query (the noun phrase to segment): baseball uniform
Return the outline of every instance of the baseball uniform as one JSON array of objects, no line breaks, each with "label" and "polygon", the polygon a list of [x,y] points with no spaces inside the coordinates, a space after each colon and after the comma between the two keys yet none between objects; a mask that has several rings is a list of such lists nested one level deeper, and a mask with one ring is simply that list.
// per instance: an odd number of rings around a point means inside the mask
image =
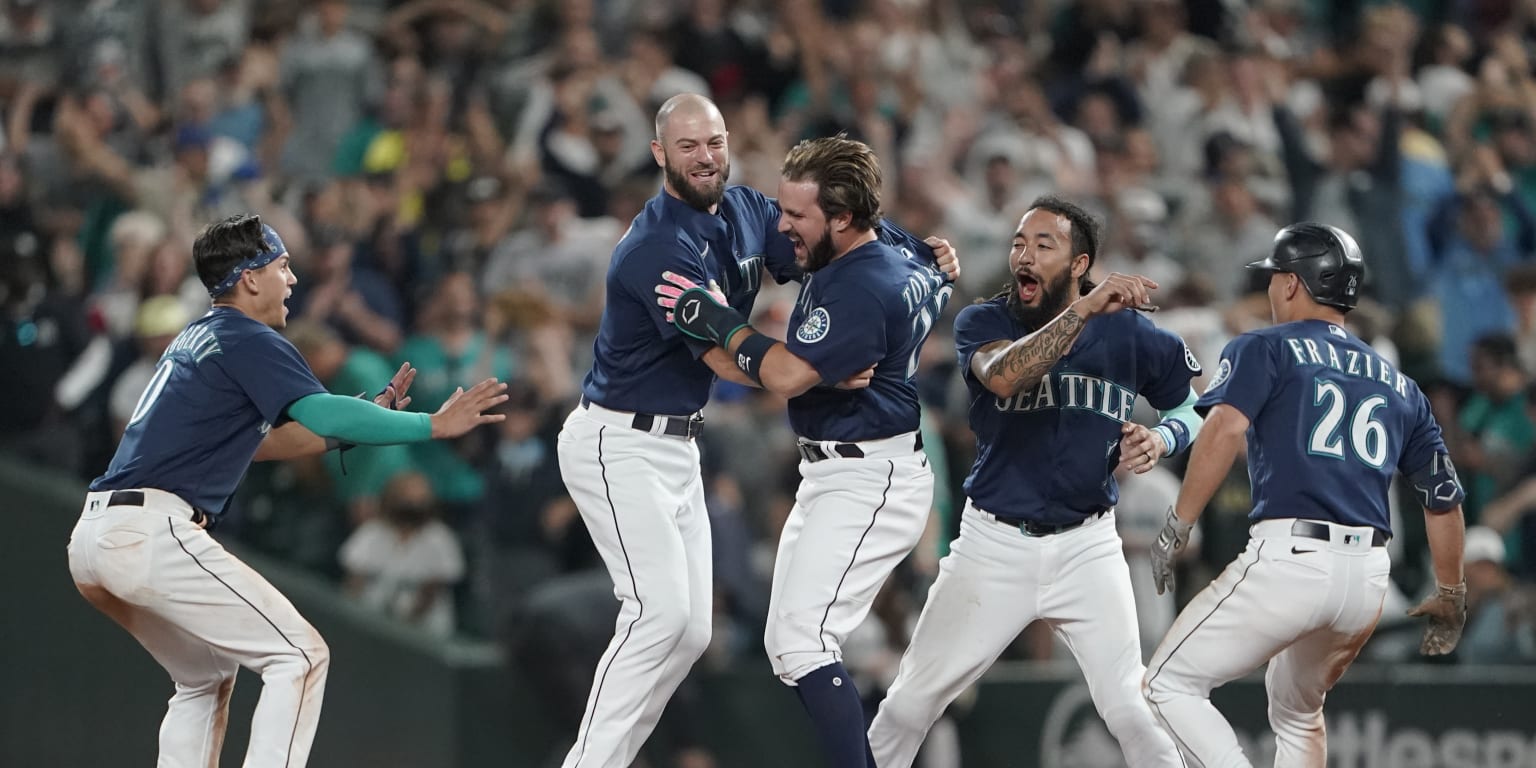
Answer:
[{"label": "baseball uniform", "polygon": [[70,571],[85,596],[130,632],[170,674],[176,686],[159,733],[159,765],[202,766],[217,764],[235,674],[241,665],[261,674],[264,686],[253,717],[245,767],[305,765],[318,720],[330,656],[322,638],[277,589],[226,551],[200,524],[216,523],[268,431],[285,420],[285,408],[298,399],[325,391],[293,345],[271,328],[233,308],[216,307],[184,329],[168,347],[132,413],[122,440],[105,474],[94,480],[68,546]]},{"label": "baseball uniform", "polygon": [[1269,662],[1266,678],[1271,723],[1277,734],[1276,765],[1324,765],[1326,752],[1322,714],[1323,700],[1374,631],[1388,587],[1389,483],[1397,470],[1412,478],[1429,510],[1453,509],[1463,497],[1427,399],[1415,383],[1342,326],[1321,320],[1302,320],[1244,334],[1229,343],[1198,407],[1202,412],[1223,403],[1248,417],[1247,454],[1253,501],[1251,539],[1247,549],[1185,607],[1147,666],[1147,699],[1184,750],[1207,766],[1248,766],[1231,727],[1209,701],[1210,690]]},{"label": "baseball uniform", "polygon": [[797,276],[791,245],[773,229],[780,212],[770,199],[747,187],[728,186],[715,214],[699,211],[664,191],[651,198],[615,248],[607,277],[607,301],[594,347],[594,365],[583,381],[581,402],[568,417],[557,440],[562,477],[613,580],[621,605],[613,639],[600,660],[577,738],[564,763],[565,768],[628,768],[656,724],[669,698],[709,642],[712,617],[711,543],[695,436],[715,375],[699,358],[711,345],[685,337],[668,321],[653,292],[665,270],[704,285],[716,281],[734,308],[749,314],[765,267],[780,282]]},{"label": "baseball uniform", "polygon": [[1112,515],[1119,491],[1112,472],[1119,462],[1119,441],[1138,394],[1165,412],[1191,398],[1190,381],[1201,369],[1178,336],[1157,328],[1143,315],[1130,309],[1089,319],[1073,345],[1035,385],[1007,399],[996,396],[973,375],[971,357],[989,343],[1019,339],[1028,334],[1009,311],[1003,297],[961,309],[954,323],[959,362],[970,397],[969,422],[977,440],[977,457],[964,486],[968,498],[958,538],[944,557],[894,681],[868,733],[879,768],[910,767],[930,727],[953,699],[974,682],[1030,622],[1043,619],[1065,641],[1083,670],[1095,705],[1131,766],[1179,766],[1175,747],[1153,718],[1139,691],[1143,672],[1131,583]]},{"label": "baseball uniform", "polygon": [[921,243],[908,244],[906,254],[878,240],[858,247],[806,277],[789,322],[788,350],[812,365],[825,382],[839,382],[874,364],[875,373],[867,389],[841,390],[824,384],[788,401],[789,423],[799,439],[801,483],[778,544],[765,642],[775,673],[788,683],[841,658],[840,642],[863,621],[881,584],[922,535],[932,499],[933,477],[921,450],[918,397],[914,381],[918,353],[954,289],[928,259],[917,255]]}]

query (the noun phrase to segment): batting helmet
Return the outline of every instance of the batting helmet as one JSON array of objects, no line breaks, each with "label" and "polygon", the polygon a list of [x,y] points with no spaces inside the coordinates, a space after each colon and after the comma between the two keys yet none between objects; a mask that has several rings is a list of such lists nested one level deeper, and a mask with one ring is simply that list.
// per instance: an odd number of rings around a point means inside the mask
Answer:
[{"label": "batting helmet", "polygon": [[1357,243],[1349,234],[1338,228],[1314,223],[1299,223],[1285,227],[1275,236],[1270,257],[1247,264],[1247,268],[1296,274],[1316,302],[1346,311],[1356,306],[1365,271],[1363,258]]}]

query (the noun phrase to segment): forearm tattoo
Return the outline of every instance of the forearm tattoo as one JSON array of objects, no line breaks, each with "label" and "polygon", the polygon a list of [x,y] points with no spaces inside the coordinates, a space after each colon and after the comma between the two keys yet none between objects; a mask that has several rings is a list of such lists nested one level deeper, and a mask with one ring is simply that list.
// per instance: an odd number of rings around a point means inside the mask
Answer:
[{"label": "forearm tattoo", "polygon": [[987,368],[988,377],[1002,377],[1018,390],[1035,385],[1044,374],[1050,370],[1068,349],[1081,332],[1085,324],[1085,319],[1074,311],[1066,311],[1035,332],[1010,344]]}]

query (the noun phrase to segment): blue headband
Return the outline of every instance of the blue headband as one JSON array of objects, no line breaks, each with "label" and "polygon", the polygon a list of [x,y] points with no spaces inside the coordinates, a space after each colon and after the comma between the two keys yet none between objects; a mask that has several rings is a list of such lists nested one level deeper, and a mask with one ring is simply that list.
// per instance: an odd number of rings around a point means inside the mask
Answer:
[{"label": "blue headband", "polygon": [[211,297],[216,298],[229,291],[239,280],[243,272],[263,267],[286,253],[287,249],[277,232],[270,225],[262,224],[262,231],[265,250],[259,250],[249,258],[233,267],[228,275],[209,291]]}]

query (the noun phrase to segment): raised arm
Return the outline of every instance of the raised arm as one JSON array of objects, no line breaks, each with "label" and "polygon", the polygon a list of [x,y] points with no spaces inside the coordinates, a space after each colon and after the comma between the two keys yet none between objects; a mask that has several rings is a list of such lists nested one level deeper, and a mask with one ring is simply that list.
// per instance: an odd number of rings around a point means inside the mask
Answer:
[{"label": "raised arm", "polygon": [[1150,291],[1158,287],[1156,283],[1142,276],[1113,273],[1089,293],[1075,301],[1062,313],[1035,332],[1014,341],[1001,340],[982,347],[972,357],[972,373],[993,394],[1005,399],[1036,385],[1072,346],[1090,317],[1115,312],[1125,308],[1142,306],[1148,303]]}]

